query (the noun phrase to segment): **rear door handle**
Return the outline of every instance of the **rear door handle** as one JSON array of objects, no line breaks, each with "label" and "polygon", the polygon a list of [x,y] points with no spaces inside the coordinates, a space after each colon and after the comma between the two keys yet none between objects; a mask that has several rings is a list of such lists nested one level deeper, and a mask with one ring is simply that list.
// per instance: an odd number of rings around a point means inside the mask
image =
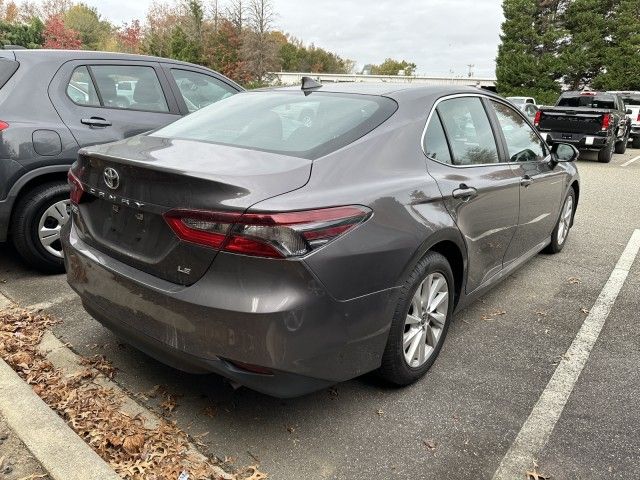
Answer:
[{"label": "rear door handle", "polygon": [[109,121],[103,118],[99,117],[89,117],[91,118],[87,118],[81,119],[81,123],[93,127],[107,127],[112,125],[113,124]]},{"label": "rear door handle", "polygon": [[533,183],[533,179],[527,175],[523,177],[522,178],[520,182],[521,186],[525,187],[525,188],[529,186]]},{"label": "rear door handle", "polygon": [[461,199],[466,201],[476,196],[478,191],[473,187],[469,187],[465,184],[460,184],[458,189],[453,190],[452,194],[453,198],[457,199]]}]

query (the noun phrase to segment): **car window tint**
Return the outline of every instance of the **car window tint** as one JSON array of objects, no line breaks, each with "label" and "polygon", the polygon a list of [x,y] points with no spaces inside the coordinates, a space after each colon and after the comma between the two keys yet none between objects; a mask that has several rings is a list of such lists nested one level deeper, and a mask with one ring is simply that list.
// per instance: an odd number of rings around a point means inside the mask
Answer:
[{"label": "car window tint", "polygon": [[564,107],[581,107],[601,109],[616,109],[616,103],[615,99],[612,95],[598,94],[581,94],[583,95],[561,97],[558,101],[557,106]]},{"label": "car window tint", "polygon": [[261,91],[243,93],[229,97],[189,115],[151,134],[167,138],[183,138],[314,159],[348,145],[372,130],[390,117],[397,109],[396,101],[382,96],[314,92],[307,96],[302,91],[279,92]]},{"label": "car window tint", "polygon": [[151,67],[143,66],[128,66],[100,65],[98,66],[90,66],[102,99],[102,103],[104,107],[160,112],[169,112],[168,106],[155,70]]},{"label": "car window tint", "polygon": [[546,150],[542,141],[524,118],[517,112],[511,108],[499,102],[491,101],[491,103],[497,116],[500,127],[506,140],[509,158],[511,162],[534,161],[542,160],[546,155]]},{"label": "car window tint", "polygon": [[76,68],[73,72],[66,90],[67,94],[72,101],[78,105],[91,106],[99,106],[100,104],[93,82],[86,66],[82,66]]},{"label": "car window tint", "polygon": [[440,162],[450,164],[452,160],[444,131],[440,120],[436,112],[431,118],[425,134],[424,143],[424,150],[427,156]]},{"label": "car window tint", "polygon": [[192,112],[235,94],[237,91],[225,83],[211,76],[191,71],[179,69],[171,69],[172,75],[186,104],[188,111]]},{"label": "car window tint", "polygon": [[496,143],[489,120],[479,97],[463,97],[442,101],[437,108],[447,134],[453,155],[452,164],[457,165],[476,165],[497,163],[499,159]]}]

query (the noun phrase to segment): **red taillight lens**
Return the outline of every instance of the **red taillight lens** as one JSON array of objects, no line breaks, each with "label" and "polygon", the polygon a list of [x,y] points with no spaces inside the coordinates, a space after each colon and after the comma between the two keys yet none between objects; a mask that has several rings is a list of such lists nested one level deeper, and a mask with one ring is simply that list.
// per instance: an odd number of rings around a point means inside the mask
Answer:
[{"label": "red taillight lens", "polygon": [[604,131],[608,130],[613,120],[613,116],[610,114],[604,114],[602,118],[601,130]]},{"label": "red taillight lens", "polygon": [[534,126],[538,127],[540,123],[541,117],[542,112],[539,110],[537,110],[534,119]]},{"label": "red taillight lens", "polygon": [[275,258],[285,258],[301,256],[333,240],[367,219],[372,214],[369,209],[359,206],[348,206],[306,211],[278,213],[257,213],[241,214],[180,210],[173,210],[165,214],[166,221],[180,239],[209,247],[247,255]]},{"label": "red taillight lens", "polygon": [[83,186],[77,177],[73,174],[71,170],[69,170],[68,175],[68,182],[70,186],[70,199],[72,203],[76,204],[80,203],[84,194]]},{"label": "red taillight lens", "polygon": [[639,111],[637,118],[637,122],[640,122],[640,113]]},{"label": "red taillight lens", "polygon": [[0,121],[0,131],[2,131],[8,128],[9,126],[9,124],[3,121]]}]

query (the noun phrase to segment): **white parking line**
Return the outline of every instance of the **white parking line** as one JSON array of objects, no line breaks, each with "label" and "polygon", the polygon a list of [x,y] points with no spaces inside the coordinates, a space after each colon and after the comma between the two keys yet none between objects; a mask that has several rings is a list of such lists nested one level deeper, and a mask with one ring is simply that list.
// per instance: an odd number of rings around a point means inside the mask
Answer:
[{"label": "white parking line", "polygon": [[511,480],[522,477],[527,468],[530,468],[535,458],[546,444],[557,422],[599,335],[640,249],[640,229],[636,229],[631,237],[608,280],[573,341],[508,451],[502,460],[492,480]]},{"label": "white parking line", "polygon": [[623,167],[625,167],[638,160],[640,160],[640,156],[638,156],[620,165]]}]

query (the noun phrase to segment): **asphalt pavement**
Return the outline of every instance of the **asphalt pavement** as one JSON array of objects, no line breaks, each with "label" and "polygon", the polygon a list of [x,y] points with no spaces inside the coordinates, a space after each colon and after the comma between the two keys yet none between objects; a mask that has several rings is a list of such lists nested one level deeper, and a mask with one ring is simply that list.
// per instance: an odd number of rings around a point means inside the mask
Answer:
[{"label": "asphalt pavement", "polygon": [[[214,455],[236,457],[238,465],[258,463],[273,479],[491,479],[535,406],[604,287],[635,230],[640,228],[640,205],[637,186],[640,179],[640,150],[629,149],[625,155],[615,155],[611,164],[599,164],[591,154],[583,155],[578,164],[583,183],[575,223],[564,251],[554,256],[541,254],[455,318],[442,351],[430,372],[418,383],[402,390],[385,387],[371,374],[298,399],[277,400],[243,388],[235,390],[218,376],[193,376],[166,367],[125,344],[85,313],[62,276],[44,276],[25,268],[9,245],[0,245],[0,291],[23,306],[37,305],[64,320],[54,327],[54,334],[82,355],[104,354],[119,370],[114,380],[134,395],[161,384],[178,397],[178,406],[171,416],[189,434],[207,434],[200,439]],[[535,457],[538,472],[556,479],[640,479],[640,419],[637,396],[640,391],[640,260],[634,262],[611,310],[544,448]],[[152,408],[159,408],[158,399],[140,400]],[[518,474],[525,480],[527,469],[533,470],[533,456],[530,465]]]}]

